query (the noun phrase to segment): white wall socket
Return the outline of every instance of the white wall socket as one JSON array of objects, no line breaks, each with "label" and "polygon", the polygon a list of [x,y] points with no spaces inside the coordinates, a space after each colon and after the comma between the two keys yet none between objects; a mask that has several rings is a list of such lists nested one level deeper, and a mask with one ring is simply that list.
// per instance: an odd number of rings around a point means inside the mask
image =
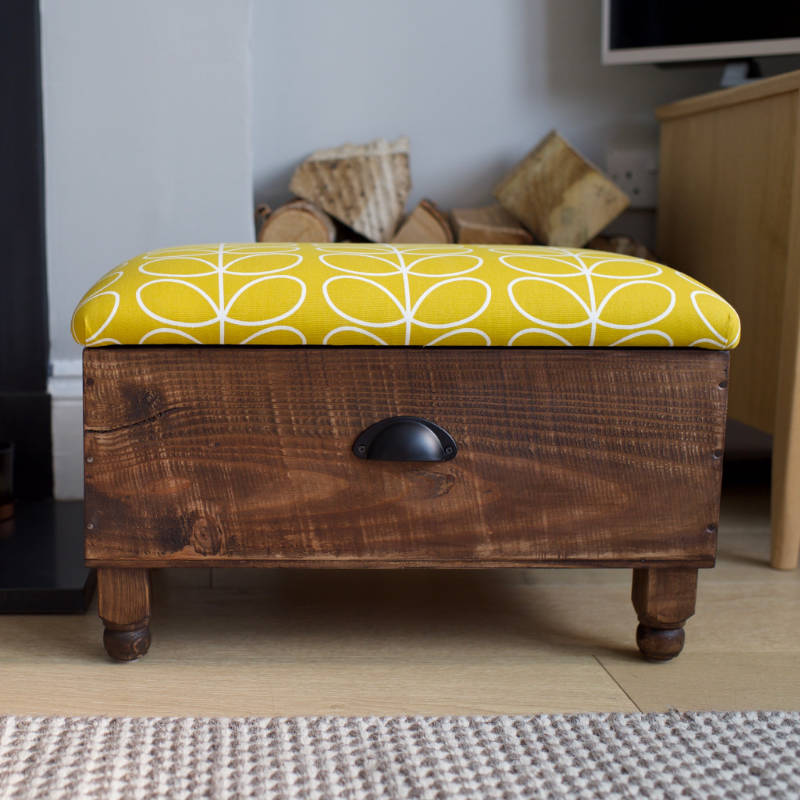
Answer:
[{"label": "white wall socket", "polygon": [[658,157],[656,151],[642,148],[610,149],[607,158],[607,172],[609,176],[629,197],[631,201],[630,208],[649,209],[655,209],[657,205],[658,179]]}]

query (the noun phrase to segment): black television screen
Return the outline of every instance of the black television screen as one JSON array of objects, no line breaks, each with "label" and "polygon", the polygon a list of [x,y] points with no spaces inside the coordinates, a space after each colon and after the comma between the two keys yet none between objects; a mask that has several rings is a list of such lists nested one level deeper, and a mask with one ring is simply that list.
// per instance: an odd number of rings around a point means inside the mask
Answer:
[{"label": "black television screen", "polygon": [[726,59],[783,53],[800,53],[800,0],[760,0],[756,2],[729,2],[690,0],[604,0],[604,62],[609,63],[711,59]]}]

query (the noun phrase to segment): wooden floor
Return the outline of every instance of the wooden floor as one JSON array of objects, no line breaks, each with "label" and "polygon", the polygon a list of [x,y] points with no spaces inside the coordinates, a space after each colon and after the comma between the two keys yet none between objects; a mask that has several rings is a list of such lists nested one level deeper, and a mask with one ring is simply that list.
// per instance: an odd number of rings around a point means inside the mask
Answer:
[{"label": "wooden floor", "polygon": [[776,572],[767,566],[769,549],[767,489],[729,487],[724,495],[718,567],[701,572],[697,615],[687,624],[687,647],[677,660],[664,664],[643,663],[634,648],[635,617],[630,602],[630,572],[618,570],[521,570],[473,572],[369,572],[193,570],[156,572],[152,650],[146,658],[128,665],[108,662],[101,647],[101,626],[94,609],[85,616],[0,616],[0,713],[144,715],[472,714],[689,709],[800,709],[800,572]]}]

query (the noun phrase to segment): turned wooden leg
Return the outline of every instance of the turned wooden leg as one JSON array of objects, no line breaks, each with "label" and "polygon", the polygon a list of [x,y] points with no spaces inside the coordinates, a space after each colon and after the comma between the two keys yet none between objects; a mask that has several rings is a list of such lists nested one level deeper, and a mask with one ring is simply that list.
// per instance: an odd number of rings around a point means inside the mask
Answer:
[{"label": "turned wooden leg", "polygon": [[697,569],[681,568],[642,568],[633,570],[632,600],[640,623],[636,632],[637,645],[646,659],[652,661],[666,661],[678,655],[683,648],[685,636],[683,626],[686,620],[694,614],[697,584]]},{"label": "turned wooden leg", "polygon": [[150,577],[148,569],[132,568],[112,568],[100,567],[97,572],[99,615],[103,621],[105,628],[103,640],[106,651],[111,658],[120,661],[132,661],[146,654],[150,645]]}]

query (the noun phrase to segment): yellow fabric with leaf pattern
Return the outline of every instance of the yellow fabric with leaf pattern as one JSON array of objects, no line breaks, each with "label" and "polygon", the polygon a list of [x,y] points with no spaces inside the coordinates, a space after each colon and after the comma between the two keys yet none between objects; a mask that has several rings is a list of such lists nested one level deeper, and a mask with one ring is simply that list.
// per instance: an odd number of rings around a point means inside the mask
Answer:
[{"label": "yellow fabric with leaf pattern", "polygon": [[189,344],[270,345],[610,346],[734,348],[739,341],[739,319],[733,308],[717,294],[685,274],[653,262],[608,252],[553,247],[499,246],[345,244],[213,244],[155,250],[136,257],[107,273],[80,301],[72,320],[74,338],[84,346]]}]

